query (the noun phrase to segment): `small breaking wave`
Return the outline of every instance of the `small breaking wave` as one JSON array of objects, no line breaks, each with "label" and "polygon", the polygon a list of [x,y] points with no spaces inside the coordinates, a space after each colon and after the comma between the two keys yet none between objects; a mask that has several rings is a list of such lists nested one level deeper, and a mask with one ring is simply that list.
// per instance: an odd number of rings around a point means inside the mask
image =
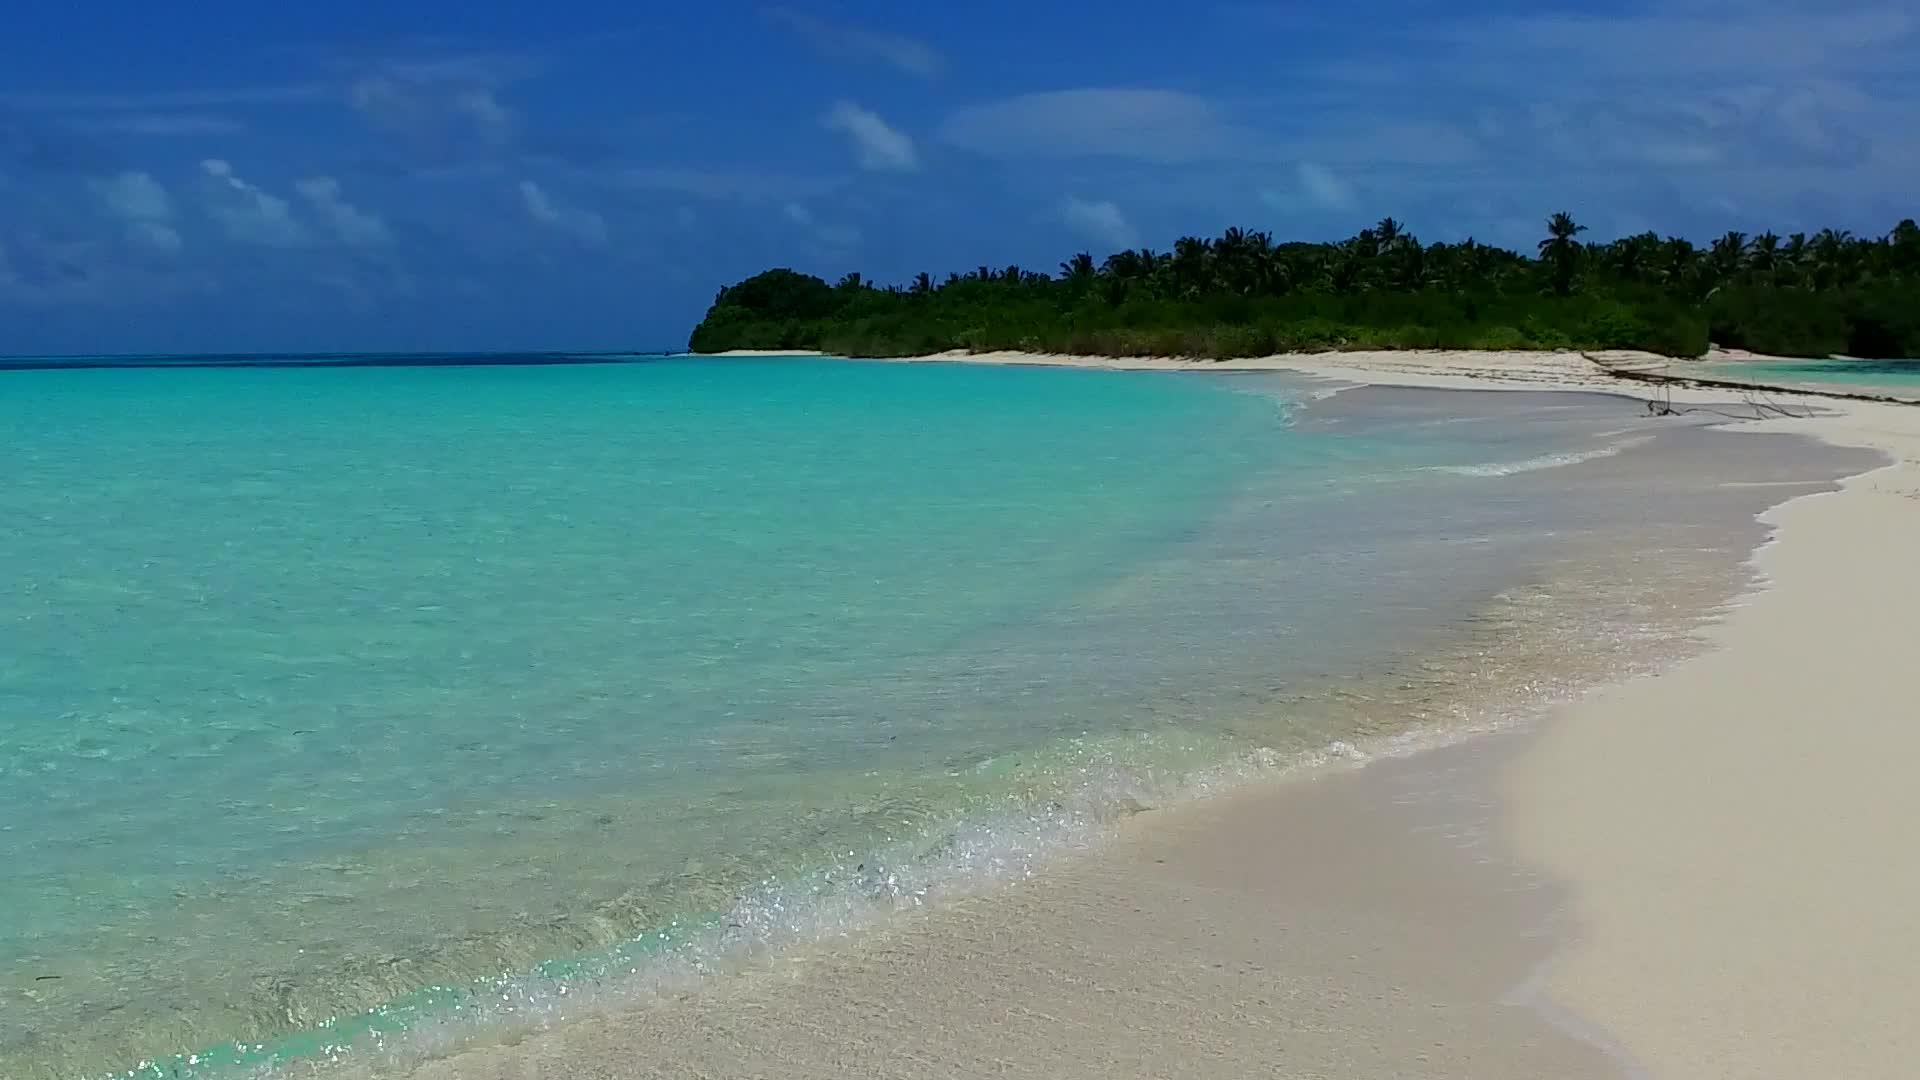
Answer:
[{"label": "small breaking wave", "polygon": [[603,952],[551,961],[535,968],[458,985],[432,985],[378,1007],[260,1043],[236,1042],[150,1059],[99,1080],[346,1080],[403,1075],[426,1062],[693,990],[713,978],[748,970],[793,950],[853,936],[899,914],[1033,877],[1052,859],[1094,847],[1115,824],[1135,814],[1222,793],[1252,781],[1343,764],[1354,765],[1406,748],[1405,736],[1374,746],[1336,740],[1316,749],[1287,752],[1189,733],[1073,741],[1053,753],[1021,754],[979,762],[972,770],[984,776],[1031,772],[1038,781],[1024,791],[994,797],[923,829],[862,849],[844,849],[825,865],[797,875],[766,879],[723,911],[691,915],[647,930]]},{"label": "small breaking wave", "polygon": [[1542,455],[1517,461],[1461,465],[1431,466],[1428,470],[1470,477],[1500,477],[1573,465],[1614,456],[1651,441],[1652,436],[1640,436],[1589,450]]}]

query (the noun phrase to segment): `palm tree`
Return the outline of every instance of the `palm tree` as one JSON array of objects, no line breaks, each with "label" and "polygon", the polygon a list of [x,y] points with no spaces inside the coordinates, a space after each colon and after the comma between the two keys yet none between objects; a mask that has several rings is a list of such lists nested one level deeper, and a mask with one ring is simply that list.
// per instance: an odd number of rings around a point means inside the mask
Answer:
[{"label": "palm tree", "polygon": [[1696,277],[1697,254],[1694,244],[1681,237],[1670,236],[1660,243],[1658,273],[1663,282],[1671,288],[1687,290],[1694,284]]},{"label": "palm tree", "polygon": [[1573,251],[1575,247],[1574,238],[1579,234],[1587,231],[1587,227],[1576,223],[1569,213],[1557,212],[1548,219],[1547,226],[1549,236],[1538,244],[1538,249],[1542,255],[1551,258]]},{"label": "palm tree", "polygon": [[911,289],[912,295],[921,296],[930,294],[934,288],[931,276],[925,272],[920,272],[914,280]]},{"label": "palm tree", "polygon": [[1479,278],[1481,271],[1481,265],[1485,249],[1474,237],[1470,236],[1453,250],[1454,262],[1463,281]]},{"label": "palm tree", "polygon": [[1568,212],[1557,212],[1547,221],[1549,237],[1539,242],[1538,249],[1543,259],[1552,264],[1554,289],[1563,296],[1570,292],[1580,249],[1575,237],[1586,230],[1586,226],[1578,225]]},{"label": "palm tree", "polygon": [[1711,257],[1716,271],[1723,277],[1730,277],[1737,273],[1746,260],[1747,239],[1745,233],[1738,231],[1729,231],[1711,244]]},{"label": "palm tree", "polygon": [[1176,241],[1172,262],[1174,274],[1182,293],[1197,295],[1208,290],[1212,282],[1213,242],[1189,235]]},{"label": "palm tree", "polygon": [[1817,284],[1823,287],[1830,287],[1844,283],[1850,275],[1851,262],[1849,249],[1853,241],[1850,232],[1826,228],[1817,233],[1811,242],[1809,252]]},{"label": "palm tree", "polygon": [[1247,232],[1239,227],[1229,227],[1213,245],[1213,268],[1215,281],[1230,291],[1243,294],[1250,290],[1251,279],[1249,255],[1250,245]]},{"label": "palm tree", "polygon": [[1754,269],[1770,275],[1777,269],[1780,259],[1780,250],[1781,238],[1770,230],[1760,234],[1753,239],[1748,252],[1748,264]]},{"label": "palm tree", "polygon": [[1170,255],[1156,252],[1149,248],[1143,248],[1138,250],[1142,271],[1142,277],[1150,292],[1156,295],[1166,295],[1171,292],[1172,259]]},{"label": "palm tree", "polygon": [[1621,278],[1630,282],[1639,282],[1648,274],[1659,246],[1659,237],[1649,232],[1621,239],[1611,246],[1609,254],[1614,272]]},{"label": "palm tree", "polygon": [[1889,233],[1887,239],[1889,261],[1896,273],[1910,274],[1920,271],[1920,226],[1910,217],[1898,223]]},{"label": "palm tree", "polygon": [[1377,241],[1379,251],[1384,253],[1393,251],[1404,236],[1404,226],[1390,216],[1382,219],[1375,227],[1373,231]]},{"label": "palm tree", "polygon": [[1429,273],[1427,250],[1409,237],[1398,237],[1399,245],[1393,250],[1393,275],[1395,282],[1402,290],[1415,291],[1422,289],[1428,284]]},{"label": "palm tree", "polygon": [[1334,293],[1344,295],[1369,291],[1367,259],[1361,240],[1357,237],[1344,243],[1331,246],[1331,250],[1320,261],[1321,286]]},{"label": "palm tree", "polygon": [[1269,246],[1259,257],[1256,269],[1258,291],[1267,295],[1283,295],[1291,289],[1294,281],[1293,267],[1280,251]]}]

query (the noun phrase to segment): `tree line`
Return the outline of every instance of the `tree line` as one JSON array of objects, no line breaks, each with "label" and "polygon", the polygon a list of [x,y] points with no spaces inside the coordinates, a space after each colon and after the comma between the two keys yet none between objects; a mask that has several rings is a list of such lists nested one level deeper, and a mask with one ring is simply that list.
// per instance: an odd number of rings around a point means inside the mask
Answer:
[{"label": "tree line", "polygon": [[1276,243],[1268,232],[1231,228],[1216,238],[1183,237],[1167,252],[1130,248],[1100,259],[1078,252],[1049,274],[1014,264],[878,287],[854,272],[834,284],[786,269],[771,270],[722,289],[690,339],[692,350],[815,349],[850,356],[911,355],[957,349],[1228,358],[1291,351],[1418,348],[1641,349],[1673,356],[1699,356],[1712,343],[1782,356],[1920,357],[1920,225],[1905,219],[1882,237],[1860,237],[1835,229],[1787,235],[1728,232],[1703,248],[1682,237],[1643,233],[1602,244],[1581,241],[1586,227],[1562,212],[1551,216],[1534,253],[1521,253],[1474,241],[1424,244],[1391,216],[1339,243]]}]

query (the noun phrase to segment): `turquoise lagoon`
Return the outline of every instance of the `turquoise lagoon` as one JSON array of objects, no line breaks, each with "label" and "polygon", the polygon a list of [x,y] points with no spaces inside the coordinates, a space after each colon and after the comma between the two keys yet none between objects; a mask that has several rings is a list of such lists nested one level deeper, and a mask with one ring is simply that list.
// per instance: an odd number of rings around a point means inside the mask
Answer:
[{"label": "turquoise lagoon", "polygon": [[1561,537],[1610,512],[1536,480],[1554,467],[1629,451],[1616,407],[1585,411],[1525,394],[1471,414],[1431,393],[1349,408],[1303,380],[828,362],[662,359],[597,365],[17,371],[0,374],[0,859],[0,1076],[220,1076],[383,1051],[430,1027],[444,1040],[628,993],[981,882],[1034,872],[1046,851],[1081,843],[1112,816],[1406,726],[1409,719],[1355,689],[1398,669],[1546,560]]},{"label": "turquoise lagoon", "polygon": [[1880,360],[1830,359],[1826,360],[1787,360],[1713,364],[1713,375],[1778,385],[1805,385],[1816,389],[1846,391],[1920,399],[1920,360]]}]

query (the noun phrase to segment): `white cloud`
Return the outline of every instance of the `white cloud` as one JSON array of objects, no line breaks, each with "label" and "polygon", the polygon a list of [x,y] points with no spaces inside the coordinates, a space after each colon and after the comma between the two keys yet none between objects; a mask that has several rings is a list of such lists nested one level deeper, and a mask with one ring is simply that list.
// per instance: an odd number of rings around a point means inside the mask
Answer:
[{"label": "white cloud", "polygon": [[309,239],[307,231],[293,216],[287,200],[269,193],[239,176],[228,161],[215,158],[202,161],[202,170],[216,182],[207,207],[209,214],[220,223],[231,238],[239,242],[274,247],[292,247],[304,245]]},{"label": "white cloud", "polygon": [[1345,210],[1353,208],[1355,204],[1354,193],[1349,185],[1325,167],[1313,162],[1303,162],[1296,166],[1296,175],[1300,188],[1311,202],[1321,208],[1329,210]]},{"label": "white cloud", "polygon": [[821,121],[826,128],[844,134],[852,144],[862,167],[874,171],[912,172],[920,166],[912,139],[889,125],[876,114],[848,101],[840,101]]},{"label": "white cloud", "polygon": [[157,222],[133,222],[126,227],[126,233],[130,241],[139,246],[166,253],[173,253],[182,249],[184,242],[177,229],[170,225]]},{"label": "white cloud", "polygon": [[1121,210],[1114,202],[1106,200],[1092,201],[1070,196],[1062,205],[1061,215],[1064,223],[1075,232],[1091,241],[1115,250],[1134,247],[1137,241],[1137,232]]},{"label": "white cloud", "polygon": [[949,116],[941,130],[945,141],[987,156],[1049,158],[1108,156],[1156,163],[1167,163],[1247,157],[1258,151],[1258,139],[1228,123],[1210,102],[1194,95],[1174,91],[1123,89],[1081,89],[1029,94],[960,109]]},{"label": "white cloud", "polygon": [[364,211],[343,200],[341,186],[335,178],[322,176],[297,181],[294,188],[312,205],[313,211],[341,242],[353,246],[370,247],[391,244],[392,236],[385,222],[378,216]]},{"label": "white cloud", "polygon": [[[1568,208],[1598,220],[1638,218],[1662,228],[1817,228],[1836,218],[1858,230],[1910,211],[1911,172],[1900,163],[1920,157],[1920,85],[1909,76],[1920,41],[1920,8],[1876,0],[1649,0],[1624,8],[1468,17],[1443,8],[1409,11],[1325,65],[1292,73],[1311,89],[1312,108],[1273,113],[1288,160],[1317,162],[1384,209],[1480,231],[1501,216]],[[1337,207],[1349,197],[1303,176],[1268,193],[1291,208]]]},{"label": "white cloud", "polygon": [[524,204],[530,216],[536,220],[548,224],[559,224],[562,216],[559,210],[540,187],[531,180],[521,180],[519,187]]},{"label": "white cloud", "polygon": [[453,110],[469,119],[477,132],[484,140],[496,144],[503,144],[511,140],[517,131],[518,123],[515,114],[500,103],[491,90],[477,89],[459,93],[453,100]]},{"label": "white cloud", "polygon": [[184,242],[173,224],[174,212],[172,200],[164,187],[149,174],[141,171],[126,171],[111,179],[91,181],[90,186],[109,214],[123,223],[125,235],[131,244],[156,251],[170,253],[181,249]]},{"label": "white cloud", "polygon": [[794,32],[823,54],[841,59],[879,63],[920,78],[935,78],[944,71],[945,62],[939,53],[925,43],[910,37],[830,22],[790,8],[775,7],[764,10],[765,18]]},{"label": "white cloud", "polygon": [[857,245],[862,237],[859,230],[853,227],[820,222],[808,208],[796,202],[788,202],[782,208],[782,213],[789,221],[807,232],[827,248],[844,249]]},{"label": "white cloud", "polygon": [[431,159],[438,160],[501,149],[513,143],[521,131],[520,116],[500,102],[493,88],[470,80],[490,74],[484,70],[470,72],[461,67],[389,65],[378,72],[361,77],[347,88],[348,104],[371,124]]},{"label": "white cloud", "polygon": [[373,121],[384,126],[405,127],[413,123],[418,105],[397,81],[383,75],[375,75],[359,79],[348,88],[348,100],[350,105]]},{"label": "white cloud", "polygon": [[558,205],[539,185],[530,180],[522,180],[518,186],[524,207],[531,218],[545,226],[570,235],[590,246],[601,246],[607,243],[607,226],[601,216],[588,210]]},{"label": "white cloud", "polygon": [[172,202],[166,190],[148,172],[128,171],[108,180],[93,181],[90,186],[115,216],[131,221],[162,221],[170,219],[173,214]]}]

